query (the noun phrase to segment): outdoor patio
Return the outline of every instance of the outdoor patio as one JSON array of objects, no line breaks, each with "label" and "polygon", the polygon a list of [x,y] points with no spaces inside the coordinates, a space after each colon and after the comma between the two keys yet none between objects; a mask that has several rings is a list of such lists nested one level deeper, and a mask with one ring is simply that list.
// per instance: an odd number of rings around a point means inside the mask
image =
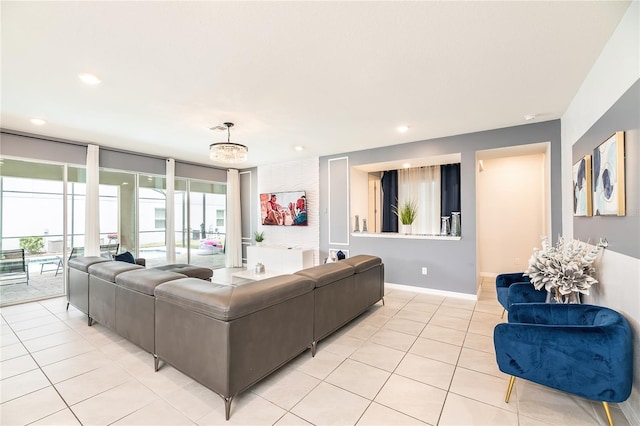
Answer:
[{"label": "outdoor patio", "polygon": [[41,263],[29,263],[29,280],[28,285],[24,278],[19,279],[5,280],[0,281],[0,306],[5,306],[32,300],[36,300],[65,294],[62,270],[61,269],[55,277],[56,269],[56,264],[44,265],[43,270],[41,275]]},{"label": "outdoor patio", "polygon": [[[6,306],[65,294],[62,268],[56,273],[57,263],[53,261],[43,264],[41,259],[36,258],[28,262],[29,276],[28,285],[24,277],[0,280],[0,306]],[[225,257],[223,252],[214,254],[202,255],[192,255],[191,264],[215,269],[224,268]],[[164,252],[158,251],[152,253],[148,252],[143,254],[147,262],[147,268],[166,264]],[[176,263],[180,263],[184,259],[177,259]],[[184,261],[186,264],[186,255]]]}]

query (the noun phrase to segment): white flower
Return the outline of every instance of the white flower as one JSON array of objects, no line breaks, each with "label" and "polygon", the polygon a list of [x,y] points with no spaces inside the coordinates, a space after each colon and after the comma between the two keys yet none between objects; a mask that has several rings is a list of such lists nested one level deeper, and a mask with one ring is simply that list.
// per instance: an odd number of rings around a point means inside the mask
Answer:
[{"label": "white flower", "polygon": [[535,249],[529,261],[529,266],[524,275],[529,277],[531,282],[538,291],[544,287],[547,291],[555,290],[556,294],[567,295],[576,292],[588,295],[590,287],[598,282],[593,276],[595,270],[592,265],[596,258],[600,249],[606,247],[606,242],[601,241],[591,249],[586,243],[575,240],[567,242],[560,236],[555,247],[549,244],[547,237],[542,237],[542,249]]}]

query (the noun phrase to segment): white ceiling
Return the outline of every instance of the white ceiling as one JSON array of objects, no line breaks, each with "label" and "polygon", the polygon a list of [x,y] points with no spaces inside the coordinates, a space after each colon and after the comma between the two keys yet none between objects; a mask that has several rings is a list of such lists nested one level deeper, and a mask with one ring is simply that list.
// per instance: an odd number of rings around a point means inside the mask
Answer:
[{"label": "white ceiling", "polygon": [[[4,128],[209,164],[208,145],[226,139],[226,132],[213,132],[207,128],[228,121],[235,122],[230,141],[248,145],[249,160],[243,167],[403,143],[418,140],[523,124],[524,114],[538,114],[537,122],[560,118],[626,10],[629,1],[399,2],[21,2],[1,1],[1,124]],[[92,72],[103,80],[97,87],[84,86],[77,78],[79,72]],[[46,126],[36,127],[28,121],[34,116],[47,120]],[[397,125],[410,125],[408,133],[397,133]],[[293,151],[295,145],[305,146],[302,152]]]}]

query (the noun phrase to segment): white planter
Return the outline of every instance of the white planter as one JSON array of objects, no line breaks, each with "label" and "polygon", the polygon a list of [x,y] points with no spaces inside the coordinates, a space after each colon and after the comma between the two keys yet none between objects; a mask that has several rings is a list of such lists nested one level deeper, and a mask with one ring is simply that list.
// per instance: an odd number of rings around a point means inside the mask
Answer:
[{"label": "white planter", "polygon": [[406,235],[410,235],[412,230],[412,226],[411,224],[405,225],[407,224],[401,224],[401,226],[400,233]]}]

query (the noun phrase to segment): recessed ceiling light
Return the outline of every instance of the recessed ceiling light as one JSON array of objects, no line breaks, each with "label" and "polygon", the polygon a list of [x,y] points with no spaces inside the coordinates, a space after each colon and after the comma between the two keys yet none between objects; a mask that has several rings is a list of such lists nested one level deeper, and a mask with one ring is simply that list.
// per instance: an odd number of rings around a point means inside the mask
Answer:
[{"label": "recessed ceiling light", "polygon": [[295,146],[294,149],[297,151],[301,151],[305,148],[303,146],[297,145],[299,146]]},{"label": "recessed ceiling light", "polygon": [[98,77],[92,74],[88,73],[80,73],[79,75],[78,73],[78,78],[84,83],[88,85],[96,85],[100,83],[101,81]]},{"label": "recessed ceiling light", "polygon": [[401,166],[404,168],[409,168],[412,166],[408,163],[405,163]]},{"label": "recessed ceiling light", "polygon": [[38,118],[31,118],[30,121],[33,124],[38,126],[42,126],[42,125],[46,124],[46,121],[42,119]]},{"label": "recessed ceiling light", "polygon": [[405,125],[402,125],[397,127],[397,131],[403,133],[407,132],[409,130],[409,126]]},{"label": "recessed ceiling light", "polygon": [[535,120],[534,119],[538,116],[535,114],[528,114],[524,116],[524,119],[527,121]]}]

